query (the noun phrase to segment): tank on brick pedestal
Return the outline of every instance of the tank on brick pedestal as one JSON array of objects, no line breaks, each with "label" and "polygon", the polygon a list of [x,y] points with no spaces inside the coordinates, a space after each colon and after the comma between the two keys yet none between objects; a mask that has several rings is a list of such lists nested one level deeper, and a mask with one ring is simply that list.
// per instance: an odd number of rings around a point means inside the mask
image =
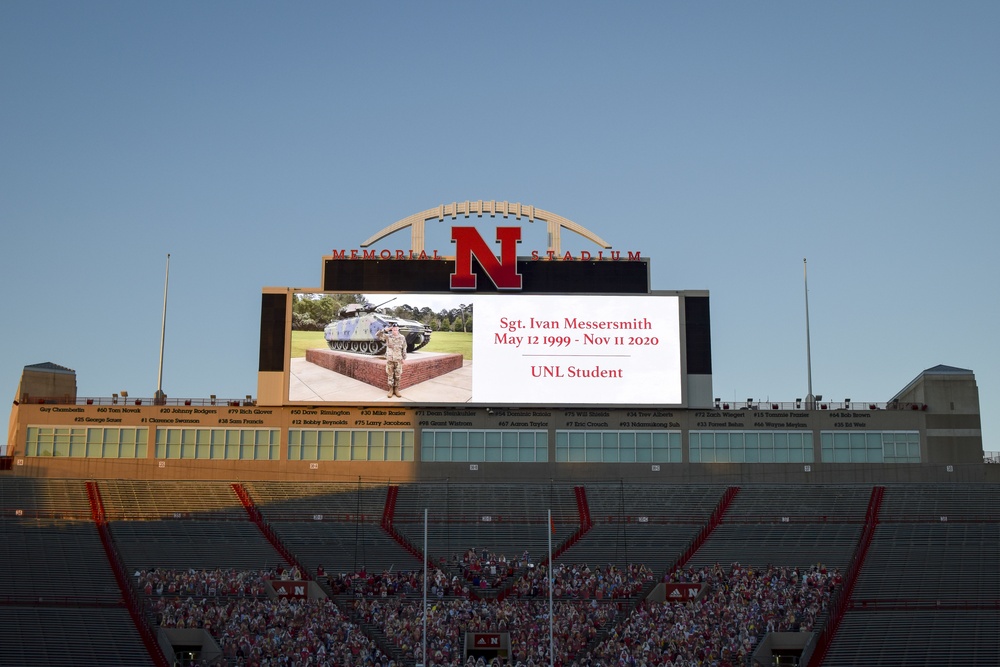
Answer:
[{"label": "tank on brick pedestal", "polygon": [[406,338],[408,352],[419,350],[429,343],[431,335],[431,327],[416,321],[395,317],[376,311],[388,301],[376,306],[365,306],[361,304],[349,304],[340,309],[338,317],[324,328],[324,336],[331,350],[370,355],[378,355],[385,352],[385,344],[376,338],[376,333],[393,324],[398,325],[400,333]]}]

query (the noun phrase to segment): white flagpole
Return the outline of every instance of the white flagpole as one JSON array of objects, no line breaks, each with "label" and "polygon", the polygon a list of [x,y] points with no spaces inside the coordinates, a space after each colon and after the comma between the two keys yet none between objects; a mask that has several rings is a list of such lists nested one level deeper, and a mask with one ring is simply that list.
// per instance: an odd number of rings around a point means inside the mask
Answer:
[{"label": "white flagpole", "polygon": [[552,559],[552,519],[551,508],[548,511],[548,542],[549,602],[549,626],[550,660],[550,667],[554,667],[554,617],[553,610],[554,565]]},{"label": "white flagpole", "polygon": [[165,404],[165,395],[162,389],[163,358],[164,354],[165,328],[167,305],[167,294],[169,278],[169,266],[170,254],[168,253],[166,257],[166,272],[164,288],[163,308],[161,330],[161,339],[157,385],[154,403],[160,405]]},{"label": "white flagpole", "polygon": [[814,409],[815,398],[813,394],[811,364],[810,328],[809,319],[808,285],[807,274],[807,265],[806,258],[803,259],[805,298],[806,339],[807,349],[807,379],[808,383],[807,390],[806,403],[807,409]]}]

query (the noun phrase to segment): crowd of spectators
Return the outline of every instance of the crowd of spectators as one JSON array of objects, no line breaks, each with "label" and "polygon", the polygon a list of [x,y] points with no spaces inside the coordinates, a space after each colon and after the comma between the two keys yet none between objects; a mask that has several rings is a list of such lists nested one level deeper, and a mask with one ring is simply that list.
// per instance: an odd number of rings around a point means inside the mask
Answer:
[{"label": "crowd of spectators", "polygon": [[295,567],[248,571],[228,569],[200,570],[151,569],[135,571],[136,584],[145,594],[159,626],[165,628],[198,628],[208,631],[220,646],[226,664],[250,667],[270,667],[296,665],[315,667],[341,667],[345,665],[363,665],[367,667],[394,667],[394,663],[329,599],[268,598],[265,591],[267,581],[299,581],[303,577]]},{"label": "crowd of spectators", "polygon": [[[649,582],[654,581],[656,575],[643,564],[630,564],[625,567],[619,567],[613,564],[591,568],[587,563],[568,564],[557,563],[552,570],[553,584],[553,597],[558,598],[612,600],[626,599],[636,595]],[[518,597],[525,598],[548,597],[549,569],[543,565],[531,569],[514,583],[509,594]]]},{"label": "crowd of spectators", "polygon": [[147,596],[157,595],[204,596],[213,597],[227,595],[235,595],[256,597],[265,593],[265,581],[278,579],[298,581],[302,576],[298,569],[278,567],[270,570],[238,570],[229,568],[173,570],[155,567],[148,570],[136,570],[134,575],[136,588]]},{"label": "crowd of spectators", "polygon": [[[445,599],[429,601],[427,613],[427,657],[429,663],[446,667],[460,667],[466,663],[464,638],[466,632],[485,633],[509,633],[512,661],[540,665],[549,663],[549,618],[547,601],[510,599],[496,600]],[[401,648],[405,656],[420,661],[423,653],[424,614],[421,600],[363,598],[354,601],[355,616],[366,623],[376,625]],[[617,611],[617,606],[589,601],[560,601],[554,608],[553,636],[560,664],[567,664],[571,657],[582,650]]]},{"label": "crowd of spectators", "polygon": [[708,588],[698,600],[681,604],[673,603],[642,602],[626,621],[613,629],[607,639],[600,643],[592,653],[579,658],[572,664],[576,667],[611,665],[678,667],[704,665],[715,667],[734,667],[744,664],[765,631],[810,631],[819,616],[827,609],[832,592],[841,581],[839,571],[830,572],[818,565],[805,570],[781,567],[753,568],[734,563],[727,573],[721,566],[680,572],[667,577],[671,582],[705,582]]},{"label": "crowd of spectators", "polygon": [[[554,612],[555,664],[567,667],[595,667],[599,665],[682,667],[733,667],[744,664],[766,631],[811,631],[818,617],[826,610],[833,590],[842,582],[839,571],[829,573],[820,565],[806,569],[773,567],[755,568],[735,564],[728,571],[721,567],[679,570],[665,577],[666,582],[705,583],[705,593],[696,600],[683,603],[643,602],[625,619],[610,629],[609,637],[590,652],[583,651],[602,627],[613,619],[621,607],[613,601],[628,597],[652,579],[652,573],[642,565],[626,568],[590,568],[585,565],[556,565],[554,595],[559,599]],[[475,659],[463,659],[464,632],[510,633],[511,664],[517,667],[548,665],[548,603],[528,596],[496,600],[445,599],[430,601],[427,613],[427,646],[429,663],[453,667],[478,663]],[[357,617],[380,628],[396,641],[406,656],[419,660],[423,647],[423,608],[420,600],[358,598],[353,604]],[[604,601],[598,596],[599,582],[610,579],[619,587],[606,589]],[[544,567],[533,568],[540,582],[539,596],[548,579]]]},{"label": "crowd of spectators", "polygon": [[[522,561],[509,561],[500,555],[488,573],[478,574],[484,562],[492,561],[493,557],[471,556],[476,551],[470,550],[462,560],[463,576],[448,573],[436,566],[429,571],[428,595],[433,598],[454,597],[469,598],[479,597],[472,593],[489,588],[502,588],[505,580],[519,569],[522,573],[504,592],[504,596],[523,598],[548,597],[549,570],[545,565],[533,566],[525,555]],[[553,571],[553,594],[555,598],[613,600],[631,598],[656,577],[645,565],[634,563],[622,568],[613,564],[591,567],[587,563],[560,564]],[[359,597],[402,597],[423,596],[423,572],[419,570],[387,571],[372,573],[363,570],[359,572],[328,575],[326,579],[335,595],[349,593]],[[317,575],[326,575],[321,569]]]},{"label": "crowd of spectators", "polygon": [[[423,597],[423,570],[384,571],[380,573],[370,573],[363,570],[359,572],[329,575],[325,578],[334,595],[349,594],[359,597]],[[458,575],[449,575],[439,568],[433,568],[429,571],[428,584],[428,595],[433,598],[442,598],[446,596],[470,597],[470,590],[468,584],[459,579]]]},{"label": "crowd of spectators", "polygon": [[508,559],[505,554],[492,552],[488,548],[484,547],[479,549],[471,548],[465,551],[461,556],[455,555],[452,559],[453,568],[460,570],[463,576],[471,585],[472,589],[499,588],[504,586],[506,581],[515,575],[518,570],[526,568],[530,561],[527,551],[524,551],[520,559],[514,558]]},{"label": "crowd of spectators", "polygon": [[137,589],[148,596],[159,595],[200,596],[259,596],[266,593],[265,582],[269,580],[300,580],[301,574],[296,567],[287,569],[279,568],[263,571],[253,570],[247,571],[228,568],[221,568],[202,570],[197,569],[177,570],[157,568],[135,571],[134,576]]},{"label": "crowd of spectators", "polygon": [[371,667],[389,667],[393,664],[357,626],[344,616],[331,599],[315,600],[282,598],[276,599],[240,597],[217,598],[169,597],[155,598],[153,605],[160,626],[166,628],[202,628],[211,633],[222,650],[227,664],[251,667],[270,667],[294,665],[320,667],[341,667],[345,665],[363,665]]},{"label": "crowd of spectators", "polygon": [[[689,582],[705,584],[699,598],[684,603],[643,601],[624,619],[616,618],[624,603],[655,578],[645,565],[595,566],[559,563],[553,570],[555,664],[564,667],[624,666],[629,667],[733,667],[744,664],[765,631],[810,631],[828,606],[832,591],[841,583],[841,574],[819,565],[808,568],[730,566],[676,570],[665,577],[666,583]],[[388,667],[391,662],[354,622],[376,626],[408,659],[421,660],[424,636],[423,571],[341,574],[327,577],[334,594],[351,597],[343,612],[332,600],[270,599],[263,594],[268,579],[301,580],[301,573],[294,569],[264,571],[155,569],[135,572],[137,586],[145,592],[162,628],[204,628],[216,638],[229,664],[262,667],[277,665],[362,665]],[[428,663],[445,667],[482,667],[490,662],[465,656],[466,632],[509,634],[512,666],[529,667],[549,665],[548,570],[542,565],[529,568],[511,587],[508,597],[476,599],[460,576],[433,567],[428,578],[427,638]],[[588,651],[599,631],[608,625],[607,638]]]},{"label": "crowd of spectators", "polygon": [[[506,581],[518,571],[527,568],[530,563],[528,552],[524,551],[520,558],[508,558],[503,554],[491,553],[488,548],[470,548],[461,555],[455,554],[450,563],[441,558],[429,571],[428,594],[432,598],[453,597],[475,597],[474,593],[491,588],[496,589],[503,587]],[[352,593],[357,596],[391,597],[398,596],[405,597],[423,594],[423,570],[384,571],[378,574],[365,571],[327,575],[321,566],[316,573],[318,577],[327,581],[335,594]]]}]

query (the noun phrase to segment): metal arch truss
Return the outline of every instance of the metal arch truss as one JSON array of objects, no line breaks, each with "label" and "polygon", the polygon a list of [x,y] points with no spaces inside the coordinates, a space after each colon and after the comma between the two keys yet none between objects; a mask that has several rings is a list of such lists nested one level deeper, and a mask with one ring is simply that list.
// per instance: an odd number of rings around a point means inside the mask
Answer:
[{"label": "metal arch truss", "polygon": [[418,253],[425,250],[425,223],[435,219],[441,222],[447,217],[455,219],[461,214],[467,218],[474,214],[480,217],[487,214],[492,217],[500,214],[505,218],[512,216],[519,220],[524,217],[533,223],[536,219],[546,223],[548,236],[548,251],[554,251],[557,255],[561,253],[561,231],[565,228],[582,236],[602,248],[608,249],[612,246],[595,234],[581,225],[556,214],[532,206],[515,203],[479,200],[475,201],[456,202],[423,211],[404,218],[382,229],[362,243],[360,247],[368,247],[394,232],[407,228],[411,230],[411,251]]}]

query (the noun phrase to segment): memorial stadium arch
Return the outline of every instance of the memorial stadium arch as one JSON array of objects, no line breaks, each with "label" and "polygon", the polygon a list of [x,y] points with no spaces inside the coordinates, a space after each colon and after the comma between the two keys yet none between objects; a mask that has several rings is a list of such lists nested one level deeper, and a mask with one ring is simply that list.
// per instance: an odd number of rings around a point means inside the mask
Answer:
[{"label": "memorial stadium arch", "polygon": [[368,247],[385,237],[401,229],[410,228],[411,238],[411,249],[415,254],[425,250],[425,223],[436,218],[439,222],[448,217],[454,219],[461,215],[467,218],[474,214],[480,217],[487,214],[493,217],[500,214],[505,218],[512,216],[519,220],[524,216],[530,222],[537,220],[547,223],[548,250],[561,254],[561,231],[565,228],[582,236],[602,248],[608,249],[612,246],[596,234],[581,225],[556,214],[528,205],[517,203],[478,200],[453,203],[436,207],[411,215],[385,227],[362,243],[360,247]]}]

